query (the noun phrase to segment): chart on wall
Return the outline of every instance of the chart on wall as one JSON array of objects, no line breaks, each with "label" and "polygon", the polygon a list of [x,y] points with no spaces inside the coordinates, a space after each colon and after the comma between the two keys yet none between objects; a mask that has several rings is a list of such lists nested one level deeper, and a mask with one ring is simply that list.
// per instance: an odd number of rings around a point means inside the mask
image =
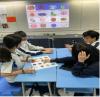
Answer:
[{"label": "chart on wall", "polygon": [[46,28],[65,28],[69,27],[69,4],[60,2],[55,2],[53,3],[41,3],[43,4],[38,3],[31,5],[26,5],[26,11],[27,15],[28,27],[31,29]]}]

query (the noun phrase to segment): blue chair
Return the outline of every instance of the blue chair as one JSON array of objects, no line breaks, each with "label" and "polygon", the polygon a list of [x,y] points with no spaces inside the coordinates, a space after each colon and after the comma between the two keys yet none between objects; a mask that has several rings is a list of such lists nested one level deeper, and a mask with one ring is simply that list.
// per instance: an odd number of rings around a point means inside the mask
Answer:
[{"label": "blue chair", "polygon": [[3,92],[0,92],[0,96],[13,96],[11,92],[5,92],[7,93]]},{"label": "blue chair", "polygon": [[11,86],[9,84],[4,77],[0,77],[0,96],[12,96],[20,93],[21,91],[21,87],[17,87]]}]

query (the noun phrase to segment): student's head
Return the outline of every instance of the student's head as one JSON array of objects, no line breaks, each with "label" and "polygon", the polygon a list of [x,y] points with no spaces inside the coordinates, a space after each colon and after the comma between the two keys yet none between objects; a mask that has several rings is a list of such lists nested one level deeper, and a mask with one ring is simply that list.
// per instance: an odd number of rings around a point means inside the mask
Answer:
[{"label": "student's head", "polygon": [[0,62],[10,62],[12,58],[11,53],[8,49],[4,47],[0,47]]},{"label": "student's head", "polygon": [[78,60],[78,56],[79,52],[84,51],[85,51],[87,56],[88,55],[90,54],[89,60],[88,58],[87,61],[92,62],[99,61],[99,50],[92,46],[88,44],[82,43],[76,43],[78,44],[74,44],[72,48],[72,55],[75,60]]},{"label": "student's head", "polygon": [[88,44],[91,44],[99,39],[99,33],[93,30],[89,30],[83,33],[84,42]]},{"label": "student's head", "polygon": [[19,48],[19,47],[21,43],[21,37],[18,36],[14,34],[8,34],[10,35],[6,35],[3,39],[3,43],[5,46],[6,47],[9,49],[14,49]]},{"label": "student's head", "polygon": [[22,41],[26,41],[27,40],[27,36],[25,32],[23,31],[17,31],[13,34],[18,35],[21,37]]}]

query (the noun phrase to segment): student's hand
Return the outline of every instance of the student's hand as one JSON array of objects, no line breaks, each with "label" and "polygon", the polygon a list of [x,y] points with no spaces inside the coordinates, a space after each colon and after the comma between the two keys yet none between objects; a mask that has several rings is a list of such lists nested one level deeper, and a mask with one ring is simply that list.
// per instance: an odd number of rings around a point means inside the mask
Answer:
[{"label": "student's hand", "polygon": [[27,62],[26,59],[28,58],[25,56],[20,56],[21,63],[22,62]]},{"label": "student's hand", "polygon": [[90,54],[86,55],[86,52],[84,51],[80,52],[79,51],[78,58],[78,62],[80,62],[84,63],[90,56]]},{"label": "student's hand", "polygon": [[48,53],[48,54],[53,52],[53,49],[51,48],[46,48],[41,51],[44,53]]},{"label": "student's hand", "polygon": [[68,48],[72,48],[73,46],[74,45],[66,44],[65,43],[65,47]]},{"label": "student's hand", "polygon": [[73,45],[67,44],[65,44],[65,48],[68,48],[71,52],[72,50]]},{"label": "student's hand", "polygon": [[35,72],[35,69],[34,68],[30,68],[28,69],[24,69],[24,73],[25,73],[28,74],[26,73],[30,74]]},{"label": "student's hand", "polygon": [[35,62],[35,59],[31,58],[33,57],[28,57],[27,62]]},{"label": "student's hand", "polygon": [[45,62],[46,63],[51,61],[52,60],[48,57],[44,57],[43,62]]}]

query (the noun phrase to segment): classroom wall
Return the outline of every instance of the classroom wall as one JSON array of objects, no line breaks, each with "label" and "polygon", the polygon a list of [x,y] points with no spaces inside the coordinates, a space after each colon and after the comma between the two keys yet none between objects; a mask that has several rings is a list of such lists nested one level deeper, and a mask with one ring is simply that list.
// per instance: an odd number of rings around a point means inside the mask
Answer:
[{"label": "classroom wall", "polygon": [[[32,30],[28,29],[28,25],[26,16],[25,5],[28,4],[33,3],[32,0],[28,0],[24,1],[26,0],[19,1],[15,0],[16,1],[5,0],[7,1],[3,0],[0,2],[0,6],[2,5],[6,5],[7,9],[8,16],[16,16],[17,20],[17,22],[13,23],[9,23],[9,28],[5,29],[0,28],[0,36],[2,37],[7,34],[9,33],[13,33],[13,32],[18,30],[22,30],[26,32],[27,32],[28,35],[44,35],[44,34],[46,35],[47,33],[52,34],[54,33],[58,35],[73,34],[79,34],[84,33],[82,32],[90,29],[93,29],[98,31],[99,29],[99,0],[66,0],[66,2],[70,4],[70,11],[69,9],[70,15],[70,23],[69,28],[57,29],[44,29]],[[42,1],[43,1],[43,0],[39,0]],[[53,1],[55,0],[51,0]],[[57,0],[59,1],[61,0]],[[46,1],[48,0],[45,0]]]}]

